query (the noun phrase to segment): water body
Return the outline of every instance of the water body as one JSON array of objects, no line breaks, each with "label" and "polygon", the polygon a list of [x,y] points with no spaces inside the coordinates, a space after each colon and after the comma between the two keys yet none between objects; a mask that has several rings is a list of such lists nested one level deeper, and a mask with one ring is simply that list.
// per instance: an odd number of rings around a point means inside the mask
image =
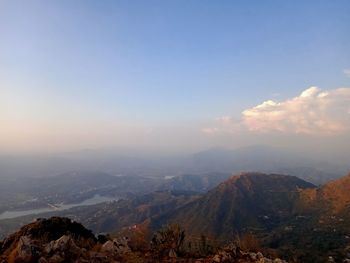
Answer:
[{"label": "water body", "polygon": [[28,210],[6,211],[0,214],[0,220],[5,219],[9,219],[28,215],[45,213],[48,212],[61,211],[69,209],[74,207],[81,206],[87,206],[107,202],[118,200],[117,198],[108,197],[104,196],[100,196],[99,194],[95,195],[91,198],[85,200],[79,203],[73,204],[55,204],[51,207],[35,209]]}]

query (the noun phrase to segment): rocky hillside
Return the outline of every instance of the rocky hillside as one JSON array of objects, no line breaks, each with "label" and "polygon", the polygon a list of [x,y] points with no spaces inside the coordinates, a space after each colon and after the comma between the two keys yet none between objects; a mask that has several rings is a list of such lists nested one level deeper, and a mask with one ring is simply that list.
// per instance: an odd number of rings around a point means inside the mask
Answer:
[{"label": "rocky hillside", "polygon": [[302,200],[305,206],[305,209],[309,208],[313,208],[320,211],[318,212],[337,214],[343,212],[349,208],[350,202],[350,174],[337,180],[331,181],[320,187],[316,189],[311,189],[302,193]]},{"label": "rocky hillside", "polygon": [[283,175],[254,173],[244,173],[232,177],[225,181],[205,195],[197,200],[176,210],[159,217],[154,223],[156,228],[165,223],[176,222],[182,225],[189,231],[196,234],[203,233],[210,235],[227,237],[239,232],[245,232],[253,228],[258,228],[269,229],[275,226],[295,212],[295,205],[299,197],[300,193],[303,189],[314,189],[315,186],[296,177]]},{"label": "rocky hillside", "polygon": [[53,217],[49,219],[40,219],[23,227],[17,232],[11,235],[0,243],[0,262],[5,263],[21,262],[26,263],[38,262],[42,263],[99,262],[97,263],[110,262],[208,262],[259,262],[282,263],[285,261],[278,259],[272,260],[263,256],[261,252],[250,252],[244,251],[234,244],[217,249],[214,253],[203,256],[205,257],[191,255],[179,246],[184,242],[185,233],[181,231],[181,238],[180,242],[173,243],[177,237],[174,230],[158,232],[152,240],[152,246],[145,247],[131,246],[131,240],[125,237],[111,238],[104,236],[97,238],[80,224],[72,221],[66,218]]},{"label": "rocky hillside", "polygon": [[319,188],[296,177],[276,174],[243,173],[226,180],[214,189],[196,200],[174,210],[154,218],[151,225],[156,229],[162,225],[175,222],[183,226],[190,234],[197,235],[204,234],[223,242],[233,236],[237,235],[252,234],[261,242],[263,247],[275,250],[279,255],[283,255],[287,258],[299,262],[325,262],[329,256],[340,262],[350,257],[350,175],[328,183]]}]

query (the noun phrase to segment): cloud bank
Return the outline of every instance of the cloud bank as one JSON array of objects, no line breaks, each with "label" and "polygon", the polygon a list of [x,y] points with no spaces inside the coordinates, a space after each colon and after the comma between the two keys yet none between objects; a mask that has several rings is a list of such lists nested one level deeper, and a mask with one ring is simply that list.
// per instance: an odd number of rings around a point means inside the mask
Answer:
[{"label": "cloud bank", "polygon": [[323,134],[339,134],[344,133],[350,130],[350,88],[340,88],[332,90],[323,91],[316,87],[310,87],[301,93],[299,96],[279,102],[272,100],[268,100],[256,106],[243,111],[239,120],[235,120],[231,117],[226,116],[217,119],[215,127],[207,128],[203,129],[203,133],[214,134],[221,132],[239,132],[246,131],[266,133],[273,132],[316,135]]}]

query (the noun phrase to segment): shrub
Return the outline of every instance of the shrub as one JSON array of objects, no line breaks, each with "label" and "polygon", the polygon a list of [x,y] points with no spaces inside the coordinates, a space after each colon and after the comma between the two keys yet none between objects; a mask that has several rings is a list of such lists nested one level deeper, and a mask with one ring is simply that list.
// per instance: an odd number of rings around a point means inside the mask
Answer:
[{"label": "shrub", "polygon": [[253,234],[249,233],[245,233],[237,238],[237,245],[242,249],[248,251],[252,251],[256,252],[261,251],[262,247],[260,242]]},{"label": "shrub", "polygon": [[176,257],[180,252],[180,250],[185,238],[185,231],[181,229],[180,225],[174,224],[173,225],[169,225],[156,232],[152,238],[151,243],[151,247],[154,252],[161,256],[165,256]]}]

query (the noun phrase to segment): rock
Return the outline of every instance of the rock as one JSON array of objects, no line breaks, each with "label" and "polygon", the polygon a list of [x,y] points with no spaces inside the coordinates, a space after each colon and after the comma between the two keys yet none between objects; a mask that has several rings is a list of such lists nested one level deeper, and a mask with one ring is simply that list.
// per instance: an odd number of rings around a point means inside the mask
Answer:
[{"label": "rock", "polygon": [[51,258],[50,257],[48,261],[51,263],[60,263],[64,262],[64,258],[63,258],[60,256],[56,254],[57,255],[53,255]]},{"label": "rock", "polygon": [[213,257],[212,261],[213,259],[213,262],[219,262],[217,263],[221,262],[220,256],[217,254]]},{"label": "rock", "polygon": [[278,258],[276,258],[276,260],[275,258],[273,262],[276,263],[284,263],[285,261]]},{"label": "rock", "polygon": [[106,252],[113,255],[118,254],[123,254],[127,253],[131,251],[128,245],[127,244],[127,240],[123,239],[113,239],[113,241],[110,241],[110,240],[104,243],[101,248],[101,252]]},{"label": "rock", "polygon": [[258,258],[256,253],[249,253],[249,255],[250,259],[256,261]]},{"label": "rock", "polygon": [[38,263],[48,263],[48,262],[44,257],[40,257],[40,260],[39,258]]},{"label": "rock", "polygon": [[220,251],[215,255],[211,258],[212,262],[223,263],[240,262],[249,263],[247,262],[256,263],[286,263],[286,262],[280,259],[274,259],[274,260],[264,257],[264,255],[260,252],[256,253],[252,252],[246,252],[240,249],[240,248],[233,245],[229,245],[229,246],[224,247],[224,249]]},{"label": "rock", "polygon": [[21,237],[20,238],[16,249],[17,251],[18,258],[19,257],[23,258],[30,257],[32,255],[32,251],[30,242],[30,238],[27,236],[23,236]]},{"label": "rock", "polygon": [[331,263],[335,263],[335,261],[333,257],[331,255],[330,257],[329,255],[328,260],[327,262]]},{"label": "rock", "polygon": [[114,241],[110,241],[110,240],[106,242],[102,245],[101,250],[101,252],[115,253],[116,252],[116,248],[113,242]]},{"label": "rock", "polygon": [[170,249],[169,252],[169,257],[172,258],[176,258],[177,256],[177,255],[174,249]]},{"label": "rock", "polygon": [[54,242],[53,249],[55,250],[64,251],[69,249],[70,250],[72,249],[76,251],[80,250],[76,245],[74,241],[70,236],[64,235],[63,236]]},{"label": "rock", "polygon": [[74,241],[70,236],[64,235],[63,236],[56,240],[51,242],[45,246],[44,251],[48,254],[52,254],[60,252],[68,252],[73,255],[78,256],[81,254],[81,249],[76,245]]},{"label": "rock", "polygon": [[256,254],[258,260],[259,259],[263,259],[264,257],[262,253],[260,252],[259,252]]},{"label": "rock", "polygon": [[127,253],[131,251],[130,247],[128,245],[128,239],[126,238],[122,238],[120,239],[113,239],[113,242],[114,244],[117,248],[117,252],[121,254]]},{"label": "rock", "polygon": [[20,237],[20,238],[16,248],[16,252],[17,256],[16,255],[16,260],[22,262],[32,262],[36,261],[39,255],[38,250],[39,249],[35,246],[30,238],[31,237],[25,236]]}]

